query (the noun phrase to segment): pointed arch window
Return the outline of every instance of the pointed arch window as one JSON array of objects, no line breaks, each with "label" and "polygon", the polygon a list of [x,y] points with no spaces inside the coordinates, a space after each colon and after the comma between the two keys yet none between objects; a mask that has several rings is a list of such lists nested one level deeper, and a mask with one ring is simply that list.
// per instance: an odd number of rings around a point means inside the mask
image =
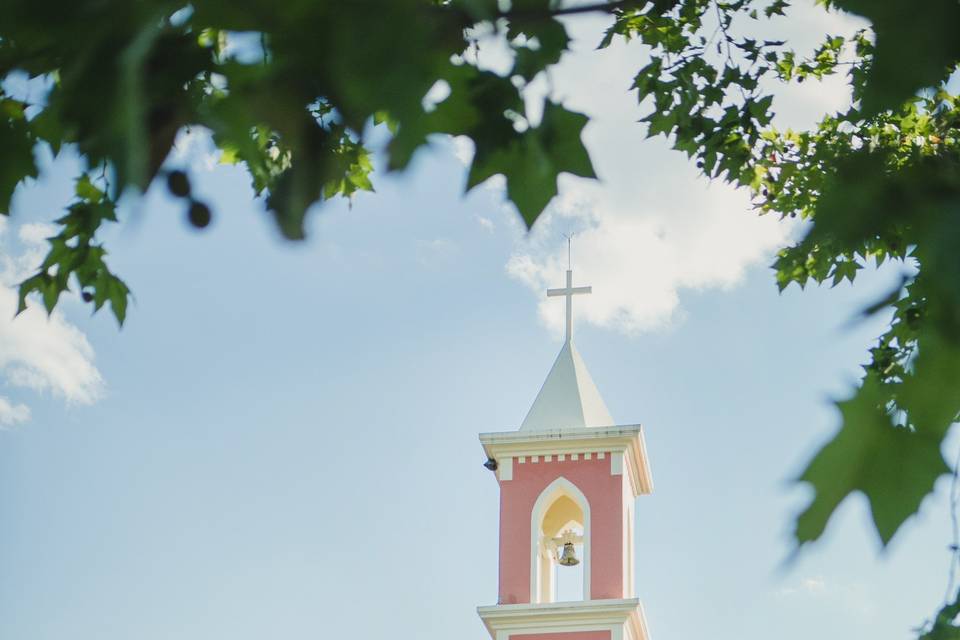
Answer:
[{"label": "pointed arch window", "polygon": [[[582,600],[590,600],[590,506],[585,496],[572,482],[561,476],[543,490],[535,503],[531,518],[531,603],[545,603],[557,601],[557,579],[558,561],[565,542],[573,542],[582,566]],[[565,567],[558,567],[565,571],[571,570]]]}]

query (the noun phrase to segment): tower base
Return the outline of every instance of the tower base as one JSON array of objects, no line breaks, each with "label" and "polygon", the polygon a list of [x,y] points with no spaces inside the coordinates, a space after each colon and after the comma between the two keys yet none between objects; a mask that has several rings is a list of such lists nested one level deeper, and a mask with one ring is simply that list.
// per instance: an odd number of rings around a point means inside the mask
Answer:
[{"label": "tower base", "polygon": [[513,604],[479,607],[478,612],[493,640],[650,640],[640,599],[632,598],[534,604]]}]

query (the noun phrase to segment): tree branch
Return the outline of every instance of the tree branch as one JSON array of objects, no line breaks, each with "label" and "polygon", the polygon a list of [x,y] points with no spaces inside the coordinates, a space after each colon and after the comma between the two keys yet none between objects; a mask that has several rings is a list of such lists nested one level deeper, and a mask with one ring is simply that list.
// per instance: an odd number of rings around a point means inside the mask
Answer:
[{"label": "tree branch", "polygon": [[602,2],[557,9],[546,11],[513,11],[499,12],[497,16],[506,18],[515,17],[553,17],[593,12],[603,12],[608,13],[632,5],[643,4],[635,0],[619,0],[612,2]]},{"label": "tree branch", "polygon": [[[557,17],[595,12],[602,13],[611,13],[620,9],[642,6],[648,3],[644,0],[616,0],[605,2],[600,2],[563,8],[543,10],[537,9],[513,9],[506,11],[498,11],[491,16],[494,20],[499,18],[514,19],[526,19],[530,20],[541,19],[549,19]],[[451,6],[447,4],[431,5],[430,9],[451,10]],[[469,13],[461,7],[456,7],[452,10],[469,18]]]}]

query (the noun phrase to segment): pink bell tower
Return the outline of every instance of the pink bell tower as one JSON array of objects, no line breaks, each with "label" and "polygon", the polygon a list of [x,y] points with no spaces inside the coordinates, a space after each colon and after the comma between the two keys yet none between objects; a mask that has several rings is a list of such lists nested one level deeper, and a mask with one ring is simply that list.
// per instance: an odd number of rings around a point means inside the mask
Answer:
[{"label": "pink bell tower", "polygon": [[[480,434],[480,440],[488,458],[487,467],[495,470],[500,489],[499,597],[496,605],[479,607],[478,612],[493,640],[649,640],[642,606],[634,591],[634,506],[636,498],[653,490],[641,425],[615,425],[572,340],[572,295],[591,293],[591,287],[572,287],[572,271],[566,271],[566,288],[548,290],[547,296],[566,296],[566,340],[519,431]],[[582,564],[582,598],[558,602],[558,572],[573,571],[576,564]]]}]

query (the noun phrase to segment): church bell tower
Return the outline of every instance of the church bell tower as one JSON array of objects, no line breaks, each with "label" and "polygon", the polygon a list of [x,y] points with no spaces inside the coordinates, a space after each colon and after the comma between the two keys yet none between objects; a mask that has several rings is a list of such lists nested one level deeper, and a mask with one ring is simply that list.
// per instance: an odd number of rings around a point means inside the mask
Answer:
[{"label": "church bell tower", "polygon": [[[500,487],[499,597],[496,605],[478,607],[478,612],[493,640],[649,640],[642,606],[634,591],[634,506],[636,498],[653,490],[641,425],[615,425],[572,340],[572,296],[591,292],[590,287],[573,287],[571,270],[566,271],[566,288],[548,290],[547,295],[566,297],[566,340],[519,431],[480,434],[480,440]],[[582,573],[581,598],[563,598],[556,585],[563,571]]]}]

